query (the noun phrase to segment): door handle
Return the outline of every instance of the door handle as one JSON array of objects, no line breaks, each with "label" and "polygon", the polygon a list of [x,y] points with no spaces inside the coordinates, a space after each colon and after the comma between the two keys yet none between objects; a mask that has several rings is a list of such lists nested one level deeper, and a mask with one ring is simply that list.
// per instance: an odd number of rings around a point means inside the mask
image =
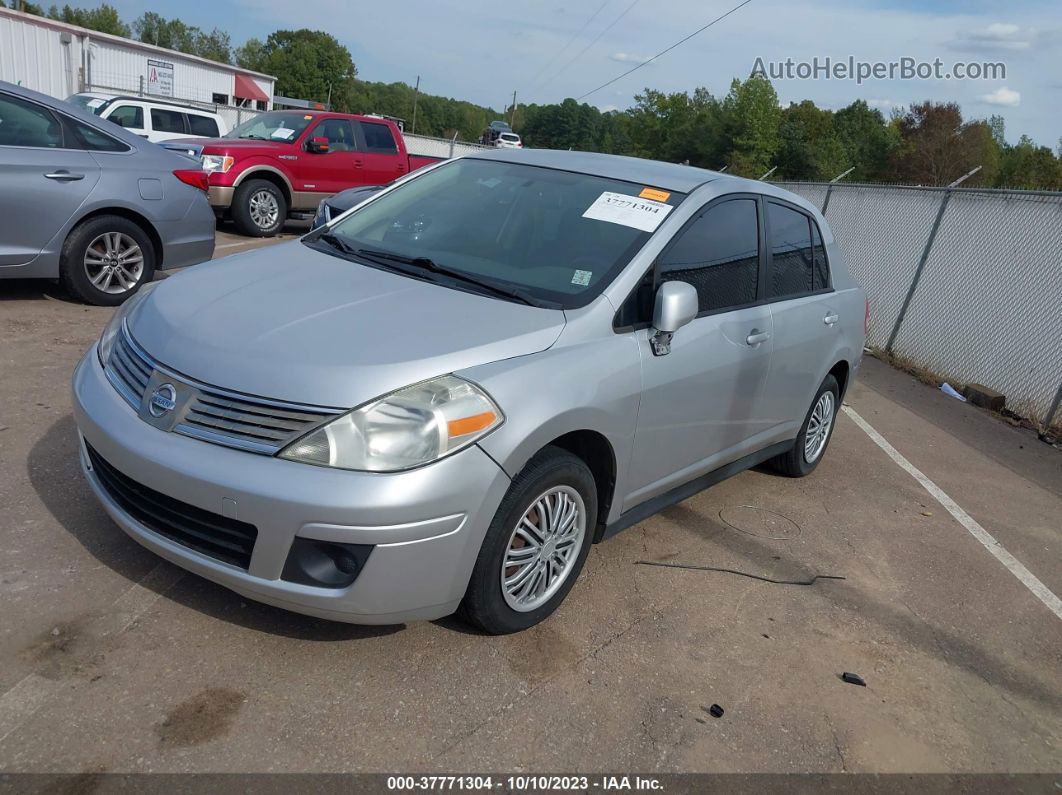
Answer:
[{"label": "door handle", "polygon": [[358,169],[362,168],[363,164],[363,161],[359,160],[354,160],[354,168],[358,168]]},{"label": "door handle", "polygon": [[839,318],[838,314],[832,312],[823,317],[823,322],[828,326],[832,326],[838,322]]},{"label": "door handle", "polygon": [[75,181],[83,179],[85,175],[83,174],[72,173],[65,170],[59,170],[50,173],[46,173],[42,176],[49,179],[61,181]]},{"label": "door handle", "polygon": [[751,333],[746,338],[746,343],[750,346],[755,346],[764,342],[770,339],[770,334],[766,332],[761,332],[754,328]]}]

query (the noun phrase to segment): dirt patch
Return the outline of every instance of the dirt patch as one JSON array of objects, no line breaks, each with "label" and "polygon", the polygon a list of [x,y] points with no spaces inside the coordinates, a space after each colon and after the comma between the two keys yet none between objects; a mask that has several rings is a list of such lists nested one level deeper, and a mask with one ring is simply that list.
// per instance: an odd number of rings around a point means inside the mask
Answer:
[{"label": "dirt patch", "polygon": [[161,745],[186,746],[197,745],[218,738],[228,732],[237,713],[245,700],[244,693],[225,688],[210,688],[183,702],[170,711],[165,720],[155,728]]},{"label": "dirt patch", "polygon": [[102,657],[102,650],[97,639],[87,631],[92,617],[82,616],[71,620],[59,623],[41,634],[22,653],[23,658],[36,666],[40,675],[50,679],[57,679],[81,673],[88,668],[96,666]]},{"label": "dirt patch", "polygon": [[580,657],[579,650],[571,640],[548,624],[541,624],[523,633],[510,636],[515,647],[509,650],[506,655],[512,672],[533,685],[550,678],[577,663]]}]

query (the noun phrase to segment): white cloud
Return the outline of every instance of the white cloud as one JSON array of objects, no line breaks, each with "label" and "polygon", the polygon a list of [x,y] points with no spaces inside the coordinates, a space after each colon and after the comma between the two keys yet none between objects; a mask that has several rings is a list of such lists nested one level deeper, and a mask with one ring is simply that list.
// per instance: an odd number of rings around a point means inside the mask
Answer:
[{"label": "white cloud", "polygon": [[1003,86],[990,93],[981,95],[977,98],[982,102],[987,104],[1011,107],[1016,107],[1020,105],[1021,99],[1021,93]]},{"label": "white cloud", "polygon": [[870,107],[885,111],[889,111],[904,107],[904,103],[889,99],[867,99],[866,102]]},{"label": "white cloud", "polygon": [[614,61],[622,63],[637,64],[648,63],[651,61],[651,57],[647,56],[643,56],[622,52],[618,52],[610,55],[609,58]]},{"label": "white cloud", "polygon": [[1042,37],[1037,29],[1010,23],[992,23],[983,28],[959,33],[950,44],[953,48],[989,52],[1020,52],[1029,50],[1036,46]]}]

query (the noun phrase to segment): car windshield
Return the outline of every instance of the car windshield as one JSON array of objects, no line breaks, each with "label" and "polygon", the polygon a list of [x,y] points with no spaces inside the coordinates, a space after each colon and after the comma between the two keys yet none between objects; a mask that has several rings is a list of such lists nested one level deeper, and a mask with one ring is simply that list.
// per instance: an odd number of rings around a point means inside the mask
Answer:
[{"label": "car windshield", "polygon": [[282,142],[294,141],[303,132],[313,119],[312,115],[299,112],[267,112],[258,115],[239,125],[227,133],[224,137],[255,140],[268,140]]},{"label": "car windshield", "polygon": [[107,100],[104,98],[83,94],[74,94],[67,98],[66,101],[88,111],[99,115],[107,104]]},{"label": "car windshield", "polygon": [[488,285],[516,291],[543,305],[572,308],[585,305],[601,292],[647,241],[652,231],[685,195],[639,184],[547,168],[465,157],[438,167],[377,198],[329,229],[350,253],[359,249],[396,255],[411,260],[423,257],[443,269],[458,271]]}]

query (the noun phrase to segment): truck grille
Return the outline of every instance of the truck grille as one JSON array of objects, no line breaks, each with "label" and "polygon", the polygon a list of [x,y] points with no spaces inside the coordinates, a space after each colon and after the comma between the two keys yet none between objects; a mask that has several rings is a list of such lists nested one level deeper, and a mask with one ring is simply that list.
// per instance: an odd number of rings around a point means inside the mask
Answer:
[{"label": "truck grille", "polygon": [[266,455],[273,455],[315,427],[342,413],[342,409],[303,405],[239,394],[201,384],[168,370],[143,351],[123,326],[116,339],[106,369],[106,375],[114,387],[135,410],[140,411],[144,395],[156,372],[162,380],[182,383],[191,393],[191,397],[176,410],[171,431],[213,443]]},{"label": "truck grille", "polygon": [[93,471],[105,491],[124,511],[150,530],[170,540],[210,557],[246,570],[249,565],[258,530],[254,525],[205,510],[160,493],[140,484],[114,468],[86,442],[86,447]]}]

